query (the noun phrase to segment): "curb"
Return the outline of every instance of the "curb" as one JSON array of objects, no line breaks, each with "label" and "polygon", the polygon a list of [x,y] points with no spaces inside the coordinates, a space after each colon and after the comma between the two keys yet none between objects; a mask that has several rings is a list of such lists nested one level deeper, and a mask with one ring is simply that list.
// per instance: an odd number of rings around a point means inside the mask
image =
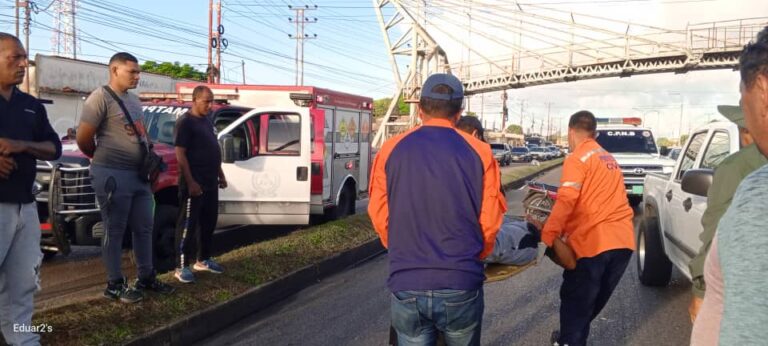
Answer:
[{"label": "curb", "polygon": [[[214,305],[168,325],[156,329],[136,338],[127,341],[124,345],[184,345],[199,341],[226,328],[247,316],[258,312],[312,285],[325,278],[367,261],[386,251],[378,239],[374,239],[353,249],[337,254],[318,263],[310,265],[292,272],[281,278],[250,289],[231,300]],[[502,189],[507,190],[522,187],[528,180],[561,166],[557,164],[504,185]]]},{"label": "curb", "polygon": [[292,272],[281,278],[250,289],[242,294],[231,300],[217,304],[168,325],[156,329],[126,342],[125,345],[186,345],[203,339],[227,327],[249,315],[256,313],[302,290],[327,277],[364,262],[380,254],[385,251],[379,239],[374,239],[353,249],[341,253],[324,260],[319,263],[310,265]]},{"label": "curb", "polygon": [[562,161],[561,163],[548,167],[538,172],[529,175],[519,179],[513,181],[502,186],[502,189],[505,191],[513,189],[517,189],[521,187],[526,184],[526,182],[540,175],[542,175],[558,167],[562,166]]}]

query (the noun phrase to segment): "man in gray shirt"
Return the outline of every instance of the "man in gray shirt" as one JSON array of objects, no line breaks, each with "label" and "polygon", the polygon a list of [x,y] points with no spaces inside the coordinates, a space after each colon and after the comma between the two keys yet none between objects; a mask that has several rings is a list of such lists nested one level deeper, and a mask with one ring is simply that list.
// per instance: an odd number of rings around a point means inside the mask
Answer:
[{"label": "man in gray shirt", "polygon": [[[166,294],[174,292],[174,288],[156,279],[153,265],[152,242],[154,199],[150,183],[142,180],[138,172],[144,157],[139,136],[146,140],[146,132],[142,123],[143,115],[140,102],[137,96],[127,91],[138,86],[140,71],[137,59],[129,53],[116,53],[109,61],[109,85],[93,91],[84,104],[77,133],[77,143],[83,153],[92,158],[91,169],[91,180],[98,199],[105,228],[104,238],[102,242],[102,257],[107,270],[108,282],[104,297],[128,303],[138,302],[143,299],[143,290],[150,290]],[[131,229],[133,249],[138,269],[138,278],[133,288],[129,287],[126,279],[121,273],[121,261],[123,237],[126,229]],[[134,122],[132,126],[115,98],[108,92],[107,87],[121,100]],[[133,129],[139,130],[138,136]]]}]

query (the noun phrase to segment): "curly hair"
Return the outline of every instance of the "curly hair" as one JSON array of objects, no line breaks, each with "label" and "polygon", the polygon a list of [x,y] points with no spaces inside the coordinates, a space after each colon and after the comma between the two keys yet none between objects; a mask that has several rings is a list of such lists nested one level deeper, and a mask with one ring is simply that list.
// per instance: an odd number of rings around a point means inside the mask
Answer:
[{"label": "curly hair", "polygon": [[757,36],[755,40],[747,44],[742,51],[739,61],[741,79],[745,86],[751,87],[758,75],[763,75],[768,76],[768,26],[766,26]]}]

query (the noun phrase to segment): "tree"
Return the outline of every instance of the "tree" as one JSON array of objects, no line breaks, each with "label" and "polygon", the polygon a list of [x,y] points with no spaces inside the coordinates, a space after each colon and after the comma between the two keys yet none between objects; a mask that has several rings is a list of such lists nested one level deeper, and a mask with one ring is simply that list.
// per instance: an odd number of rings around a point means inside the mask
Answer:
[{"label": "tree", "polygon": [[145,62],[141,66],[142,71],[155,73],[177,78],[193,79],[194,80],[204,81],[208,78],[205,73],[197,70],[189,64],[184,64],[182,65],[178,62],[165,62],[159,63],[150,60]]},{"label": "tree", "polygon": [[[392,98],[381,98],[383,99],[374,100],[374,117],[380,117],[384,116],[391,102]],[[409,114],[410,110],[410,106],[403,101],[402,95],[398,101],[397,109],[396,107],[394,115],[405,115]]]},{"label": "tree", "polygon": [[506,133],[517,134],[523,134],[522,129],[522,127],[518,125],[512,124],[507,127],[505,131]]},{"label": "tree", "polygon": [[466,116],[470,116],[477,117],[477,113],[475,112],[469,111],[465,113]]},{"label": "tree", "polygon": [[674,142],[668,138],[664,137],[662,137],[657,140],[658,147],[670,147],[674,146]]},{"label": "tree", "polygon": [[686,143],[687,140],[689,136],[690,135],[686,134],[680,137],[680,140],[679,145],[681,146],[685,143]]}]

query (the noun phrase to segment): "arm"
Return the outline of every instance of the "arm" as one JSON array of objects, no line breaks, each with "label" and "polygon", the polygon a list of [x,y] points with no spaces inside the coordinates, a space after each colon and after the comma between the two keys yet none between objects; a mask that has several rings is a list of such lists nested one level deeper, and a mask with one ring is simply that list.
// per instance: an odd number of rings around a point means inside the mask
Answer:
[{"label": "arm", "polygon": [[191,172],[187,158],[186,153],[186,147],[176,146],[175,150],[177,158],[178,167],[186,182],[190,196],[196,197],[202,194],[202,190],[200,186],[194,179],[191,174]]},{"label": "arm", "polygon": [[371,180],[369,184],[369,199],[368,212],[375,230],[378,234],[384,247],[388,247],[388,225],[389,213],[387,196],[386,177],[385,165],[386,159],[383,148],[377,155],[372,166]]},{"label": "arm", "polygon": [[59,157],[61,149],[56,147],[54,143],[49,141],[39,142],[15,140],[0,138],[0,155],[7,156],[14,154],[28,154],[38,159],[47,160],[53,160]]},{"label": "arm", "polygon": [[582,163],[572,156],[570,156],[563,162],[563,174],[561,180],[561,185],[558,191],[556,202],[548,219],[542,231],[542,242],[548,247],[552,247],[555,239],[560,237],[580,195],[580,191],[585,178],[585,169]]},{"label": "arm", "polygon": [[480,259],[485,259],[492,251],[495,244],[496,236],[500,228],[503,221],[503,216],[507,209],[506,199],[500,191],[501,186],[499,165],[492,155],[489,155],[489,164],[486,168],[483,177],[483,197],[481,210],[479,220],[483,237],[484,247],[480,255]]},{"label": "arm", "polygon": [[106,118],[108,110],[108,106],[101,87],[91,93],[86,100],[83,105],[80,118],[81,119],[76,132],[76,141],[79,148],[86,156],[92,158],[94,154],[96,147],[95,137],[100,126]]},{"label": "arm", "polygon": [[76,133],[76,140],[79,150],[88,157],[92,158],[94,154],[96,146],[95,140],[96,128],[90,124],[85,122],[81,122]]}]

